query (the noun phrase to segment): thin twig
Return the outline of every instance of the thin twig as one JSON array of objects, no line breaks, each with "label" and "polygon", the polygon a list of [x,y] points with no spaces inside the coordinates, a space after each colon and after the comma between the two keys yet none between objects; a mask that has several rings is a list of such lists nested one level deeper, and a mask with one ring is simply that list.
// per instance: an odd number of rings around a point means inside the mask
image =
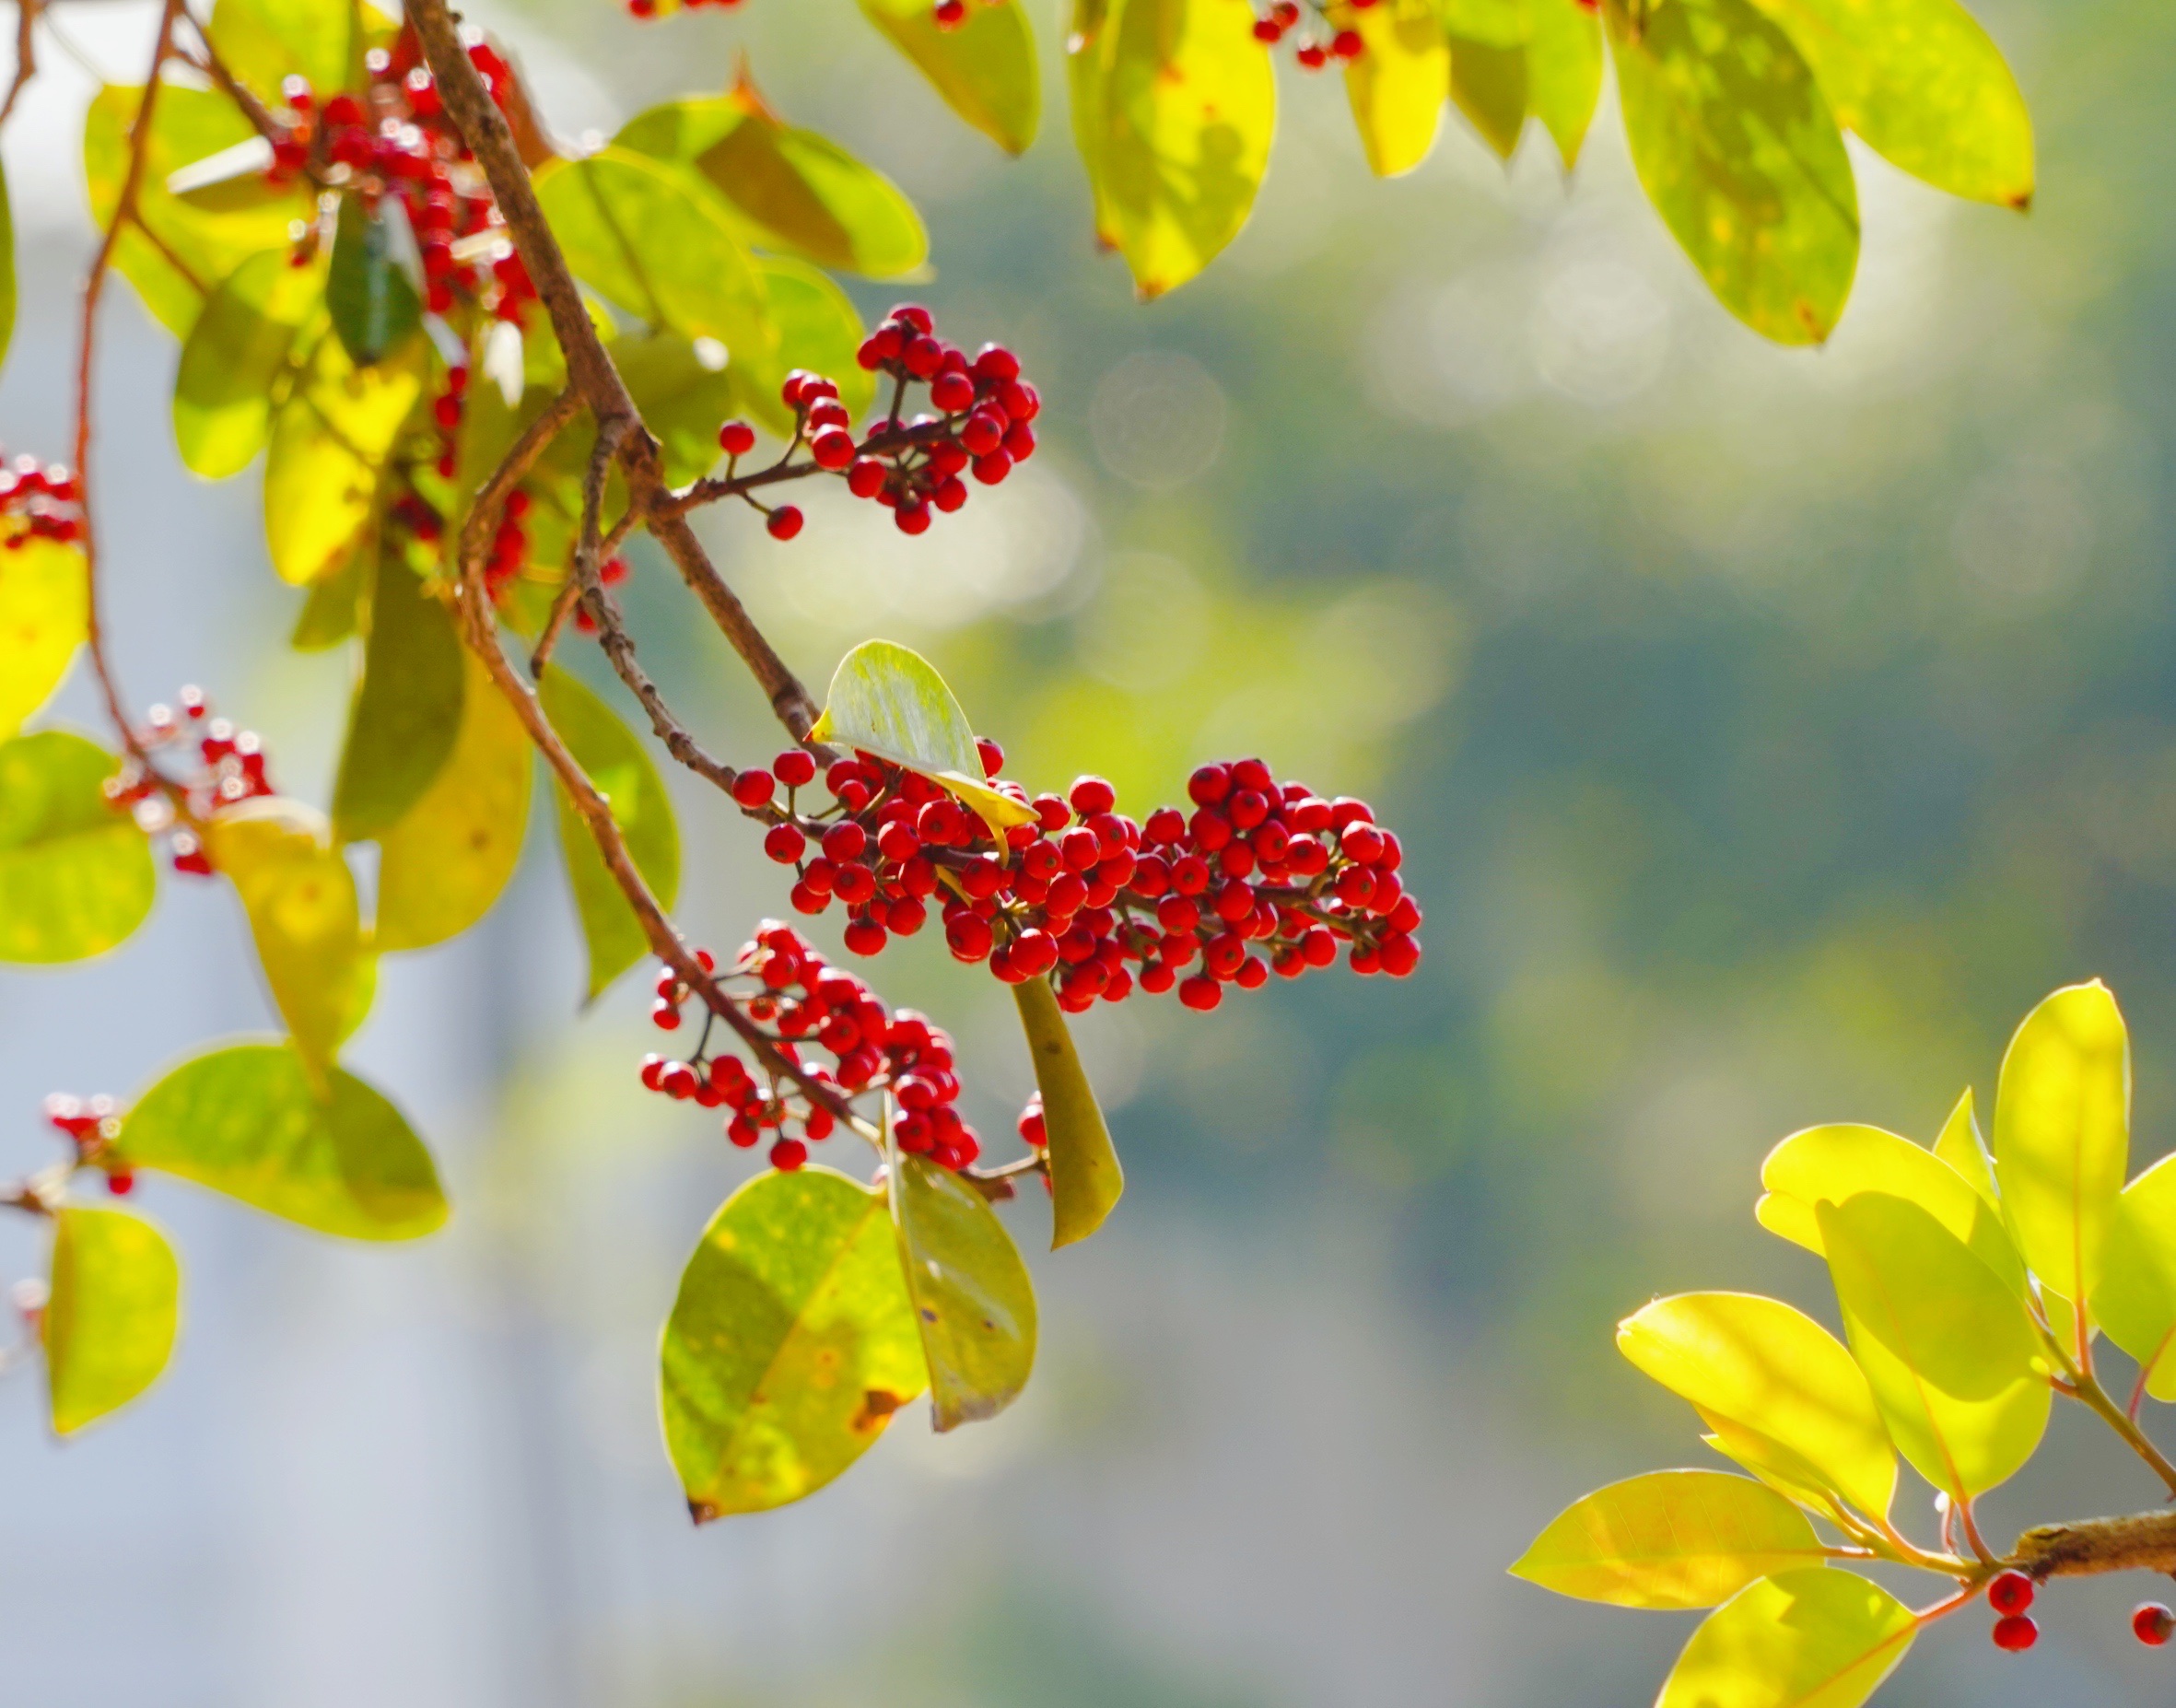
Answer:
[{"label": "thin twig", "polygon": [[540,679],[556,646],[558,635],[578,597],[598,584],[601,522],[603,494],[618,446],[629,424],[621,419],[602,426],[593,444],[584,481],[578,539],[567,580],[556,598],[549,617],[531,657],[531,677]]},{"label": "thin twig", "polygon": [[506,500],[547,448],[580,409],[583,399],[571,384],[556,395],[544,412],[526,428],[474,497],[457,540],[457,560],[463,578],[472,564],[480,567],[500,520]]},{"label": "thin twig", "polygon": [[622,613],[609,593],[600,586],[593,586],[583,594],[583,605],[597,627],[600,645],[615,672],[641,704],[660,742],[677,762],[730,794],[738,773],[735,768],[709,755],[678,720],[638,661]]},{"label": "thin twig", "polygon": [[17,64],[4,101],[0,101],[0,127],[9,118],[23,90],[36,74],[35,29],[43,8],[43,0],[18,0]]}]

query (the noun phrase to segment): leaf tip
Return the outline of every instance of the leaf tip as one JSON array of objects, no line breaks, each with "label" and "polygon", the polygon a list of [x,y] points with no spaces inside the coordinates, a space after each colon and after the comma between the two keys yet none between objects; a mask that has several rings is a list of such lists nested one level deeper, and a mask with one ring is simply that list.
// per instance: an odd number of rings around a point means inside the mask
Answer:
[{"label": "leaf tip", "polygon": [[712,1503],[702,1501],[691,1496],[685,1501],[692,1524],[698,1527],[714,1521],[721,1515],[719,1509]]}]

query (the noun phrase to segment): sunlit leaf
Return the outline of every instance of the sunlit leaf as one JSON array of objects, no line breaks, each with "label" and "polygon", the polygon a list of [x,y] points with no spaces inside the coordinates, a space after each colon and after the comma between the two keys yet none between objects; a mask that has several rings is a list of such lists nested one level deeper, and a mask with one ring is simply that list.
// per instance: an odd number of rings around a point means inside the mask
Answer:
[{"label": "sunlit leaf", "polygon": [[917,66],[954,112],[1009,153],[1022,154],[1034,140],[1040,118],[1040,80],[1031,29],[1021,0],[971,0],[964,25],[949,31],[936,26],[933,8],[920,0],[859,0],[863,15]]},{"label": "sunlit leaf", "polygon": [[1897,1448],[1929,1482],[1962,1500],[2006,1481],[2030,1456],[2045,1429],[2052,1396],[2025,1304],[1986,1264],[1918,1203],[1879,1192],[1863,1192],[1840,1204],[1822,1201],[1816,1211],[1850,1343]]},{"label": "sunlit leaf", "polygon": [[767,1172],[743,1185],[711,1219],[683,1275],[661,1348],[661,1401],[668,1449],[696,1521],[772,1508],[801,1498],[832,1480],[872,1445],[893,1415],[926,1386],[924,1361],[884,1197],[829,1169],[809,1166],[792,1173]]},{"label": "sunlit leaf", "polygon": [[2025,1260],[2050,1288],[2070,1300],[2089,1296],[2100,1275],[2103,1246],[2127,1170],[2130,1071],[2127,1029],[2112,992],[2096,981],[2057,990],[2039,1004],[2020,1025],[2005,1056],[1998,1086],[1994,1152],[2004,1209]]},{"label": "sunlit leaf", "polygon": [[[642,743],[610,708],[577,679],[557,669],[545,672],[538,690],[547,715],[583,771],[605,798],[637,868],[661,906],[670,907],[677,898],[681,857],[677,826],[664,785]],[[589,830],[563,789],[555,784],[560,841],[588,951],[587,997],[593,999],[650,950],[641,925],[602,859]]]},{"label": "sunlit leaf", "polygon": [[11,341],[17,315],[18,293],[12,204],[5,174],[0,171],[0,360],[4,360]]},{"label": "sunlit leaf", "polygon": [[[718,462],[718,428],[735,409],[736,390],[730,366],[704,361],[705,351],[681,335],[663,333],[649,337],[623,337],[614,345],[613,359],[651,433],[661,440],[667,483],[681,486],[697,478]],[[614,506],[625,502],[614,493]]]},{"label": "sunlit leaf", "polygon": [[1779,344],[1822,343],[1833,329],[1850,290],[1860,242],[1855,185],[1838,126],[1804,61],[1784,35],[1744,0],[1672,0],[1647,6],[1606,0],[1605,8],[1631,152],[1645,192],[1718,300],[1752,328]]},{"label": "sunlit leaf", "polygon": [[244,907],[267,986],[310,1075],[321,1082],[340,1044],[365,1017],[374,987],[374,958],[360,925],[355,881],[322,814],[298,801],[275,797],[247,801],[216,814],[208,828],[208,850],[216,867],[233,883]]},{"label": "sunlit leaf", "polygon": [[1107,175],[1101,161],[1109,129],[1106,108],[1110,38],[1115,23],[1114,0],[1070,0],[1070,29],[1066,39],[1066,69],[1071,136],[1085,170],[1092,199],[1095,240],[1103,248],[1115,249],[1117,244],[1117,219],[1106,185]]},{"label": "sunlit leaf", "polygon": [[1821,1473],[1800,1455],[1731,1420],[1702,1411],[1700,1415],[1710,1433],[1702,1437],[1705,1445],[1741,1466],[1785,1499],[1839,1525],[1844,1509],[1836,1493],[1828,1488]]},{"label": "sunlit leaf", "polygon": [[795,415],[783,404],[779,389],[786,374],[796,367],[827,376],[838,386],[840,401],[857,419],[869,410],[875,391],[874,377],[860,368],[856,358],[865,327],[851,301],[835,281],[810,264],[785,257],[765,257],[758,262],[778,344],[767,365],[759,359],[732,364],[727,371],[734,385],[735,407],[782,438],[790,437]]},{"label": "sunlit leaf", "polygon": [[401,356],[358,370],[336,337],[325,335],[309,357],[292,394],[274,416],[264,476],[265,535],[273,567],[292,585],[316,584],[334,570],[356,547],[371,521],[378,487],[401,427],[421,394],[425,343],[417,340]]},{"label": "sunlit leaf", "polygon": [[1433,149],[1450,81],[1450,53],[1436,0],[1386,0],[1352,15],[1364,48],[1359,58],[1347,62],[1344,75],[1348,97],[1371,170],[1380,177],[1398,176],[1419,166]]},{"label": "sunlit leaf", "polygon": [[1552,137],[1567,172],[1576,165],[1598,100],[1603,76],[1602,32],[1598,18],[1577,0],[1530,0],[1530,30],[1526,57],[1528,105]]},{"label": "sunlit leaf", "polygon": [[1441,13],[1446,29],[1452,34],[1503,48],[1520,45],[1527,40],[1530,30],[1528,12],[1535,0],[1441,0]]},{"label": "sunlit leaf", "polygon": [[123,1407],[152,1386],[169,1361],[178,1328],[180,1266],[160,1230],[141,1216],[115,1209],[65,1206],[55,1219],[50,1295],[40,1325],[47,1361],[52,1425],[57,1434],[66,1436]]},{"label": "sunlit leaf", "polygon": [[392,1241],[421,1237],[442,1226],[450,1212],[429,1152],[395,1106],[369,1084],[335,1066],[319,1090],[291,1044],[237,1043],[215,1048],[169,1070],[126,1113],[117,1144],[129,1166],[173,1175],[313,1231],[358,1240]]},{"label": "sunlit leaf", "polygon": [[156,895],[156,875],[149,843],[130,816],[109,804],[101,787],[119,766],[115,756],[75,733],[52,730],[0,743],[0,962],[47,964],[75,961],[102,953],[125,940],[146,918]]},{"label": "sunlit leaf", "polygon": [[1053,1249],[1085,1239],[1096,1231],[1117,1204],[1124,1187],[1123,1172],[1095,1096],[1074,1047],[1067,1023],[1047,981],[1038,977],[1013,988],[1044,1107],[1047,1161],[1053,1198]]},{"label": "sunlit leaf", "polygon": [[396,824],[381,833],[375,941],[380,953],[424,948],[453,937],[481,918],[504,889],[520,857],[535,766],[526,732],[478,660],[464,654],[465,679],[459,731],[452,751],[429,786]]},{"label": "sunlit leaf", "polygon": [[1567,1596],[1637,1608],[1685,1609],[1716,1606],[1759,1577],[1825,1563],[1821,1544],[1803,1512],[1762,1483],[1717,1471],[1690,1469],[1657,1472],[1620,1481],[1582,1498],[1552,1521],[1510,1570],[1512,1573]]},{"label": "sunlit leaf", "polygon": [[2094,1313],[2114,1342],[2141,1364],[2147,1375],[2147,1393],[2166,1402],[2176,1396],[2176,1154],[2151,1165],[2123,1189],[2106,1236],[2105,1259],[2091,1301]]},{"label": "sunlit leaf", "polygon": [[1865,1578],[1843,1571],[1807,1569],[1758,1580],[1708,1617],[1693,1634],[1659,1695],[1655,1708],[1858,1708],[1905,1656],[1918,1630],[1913,1614],[1885,1589]]},{"label": "sunlit leaf", "polygon": [[1999,1210],[2000,1202],[1991,1159],[1978,1128],[1972,1090],[1968,1086],[1960,1096],[1933,1146],[1933,1153],[1957,1171],[1984,1201]]},{"label": "sunlit leaf", "polygon": [[1618,1347],[1636,1367],[1710,1416],[1734,1421],[1796,1456],[1816,1472],[1822,1486],[1834,1489],[1870,1515],[1886,1515],[1895,1488],[1896,1458],[1866,1378],[1843,1345],[1814,1320],[1782,1302],[1751,1294],[1706,1292],[1657,1300],[1619,1324]]},{"label": "sunlit leaf", "polygon": [[172,405],[174,431],[182,460],[193,472],[209,479],[223,479],[242,471],[264,445],[270,434],[275,389],[287,369],[298,331],[322,300],[325,282],[322,266],[295,267],[287,250],[269,250],[246,259],[210,296],[183,344]]},{"label": "sunlit leaf", "polygon": [[1901,170],[1955,195],[2021,208],[2029,205],[2035,186],[2032,125],[2023,97],[1997,46],[1957,0],[1753,0],[1786,33],[1812,67],[1837,121]]},{"label": "sunlit leaf", "polygon": [[1012,1238],[984,1197],[954,1173],[914,1155],[894,1152],[891,1157],[889,1196],[906,1281],[925,1355],[937,1431],[994,1416],[1012,1403],[1027,1383],[1036,1348],[1036,1304],[1029,1274]]},{"label": "sunlit leaf", "polygon": [[11,737],[58,687],[88,630],[88,574],[80,548],[29,536],[9,549],[0,549],[0,742]]},{"label": "sunlit leaf", "polygon": [[298,651],[326,650],[356,634],[364,587],[375,576],[376,556],[357,551],[345,554],[323,578],[311,585],[290,637],[290,645]]},{"label": "sunlit leaf", "polygon": [[283,79],[291,75],[304,76],[321,99],[349,84],[351,65],[360,58],[361,47],[352,39],[358,10],[346,0],[217,0],[211,11],[208,33],[228,69],[269,104],[277,102]]},{"label": "sunlit leaf", "polygon": [[1504,47],[1453,35],[1449,40],[1451,56],[1449,88],[1452,100],[1498,158],[1508,161],[1518,146],[1528,109],[1527,51],[1523,44]]},{"label": "sunlit leaf", "polygon": [[398,551],[381,547],[377,556],[363,675],[357,690],[333,793],[334,835],[342,842],[374,837],[399,821],[426,791],[445,766],[460,729],[463,698],[463,650],[445,604],[427,591]]},{"label": "sunlit leaf", "polygon": [[375,364],[417,330],[423,305],[417,289],[397,259],[391,218],[382,203],[376,209],[367,206],[363,196],[342,196],[324,292],[333,329],[352,361],[362,369]]}]

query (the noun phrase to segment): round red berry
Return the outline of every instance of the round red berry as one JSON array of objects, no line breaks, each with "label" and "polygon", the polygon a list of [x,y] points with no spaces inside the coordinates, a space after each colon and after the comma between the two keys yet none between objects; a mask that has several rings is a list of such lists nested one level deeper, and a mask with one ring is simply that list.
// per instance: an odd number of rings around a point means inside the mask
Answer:
[{"label": "round red berry", "polygon": [[922,503],[902,503],[895,513],[895,522],[900,532],[918,537],[928,531],[933,520],[930,508]]},{"label": "round red berry", "polygon": [[972,465],[972,474],[978,483],[989,485],[1000,484],[1009,476],[1014,461],[1001,448],[977,458]]},{"label": "round red berry", "polygon": [[864,457],[853,462],[848,468],[847,477],[848,488],[856,497],[873,499],[884,486],[888,472],[884,463],[873,458]]},{"label": "round red berry", "polygon": [[2024,1572],[2012,1569],[1998,1573],[1988,1585],[1988,1602],[1996,1613],[2004,1615],[2019,1614],[2030,1609],[2035,1599],[2036,1586],[2033,1579]]},{"label": "round red berry", "polygon": [[867,918],[849,922],[843,934],[844,945],[855,954],[866,957],[877,954],[884,948],[888,935],[884,927]]},{"label": "round red berry", "polygon": [[2149,1601],[2140,1604],[2132,1614],[2132,1628],[2138,1641],[2150,1646],[2162,1646],[2176,1631],[2176,1615],[2164,1604]]},{"label": "round red berry", "polygon": [[719,439],[721,450],[732,456],[744,455],[754,449],[755,442],[755,432],[747,423],[736,420],[725,423],[719,429]]},{"label": "round red berry", "polygon": [[813,757],[804,751],[796,749],[780,754],[774,761],[771,768],[778,780],[790,788],[804,787],[813,780],[816,767]]},{"label": "round red berry", "polygon": [[774,826],[766,833],[764,843],[765,851],[769,858],[781,864],[791,864],[799,860],[805,850],[806,841],[801,831],[793,825],[781,824]]},{"label": "round red berry", "polygon": [[770,773],[760,769],[750,769],[738,774],[732,785],[731,792],[735,801],[744,808],[755,809],[767,805],[772,800],[775,790],[774,778]]},{"label": "round red berry", "polygon": [[767,531],[773,538],[781,541],[789,541],[796,537],[802,529],[804,518],[799,508],[791,505],[783,505],[769,512],[766,523]]},{"label": "round red berry", "polygon": [[856,449],[851,434],[842,427],[834,426],[818,432],[811,442],[811,455],[818,466],[829,471],[844,470],[855,460]]},{"label": "round red berry", "polygon": [[769,1159],[773,1167],[785,1172],[796,1171],[803,1165],[807,1159],[806,1146],[799,1140],[791,1138],[781,1138],[773,1144],[769,1152]]},{"label": "round red berry", "polygon": [[2006,1652],[2021,1652],[2030,1648],[2037,1642],[2038,1629],[2034,1620],[2028,1615],[2018,1614],[2005,1617],[1997,1620],[1993,1629],[1992,1636],[1995,1646]]}]

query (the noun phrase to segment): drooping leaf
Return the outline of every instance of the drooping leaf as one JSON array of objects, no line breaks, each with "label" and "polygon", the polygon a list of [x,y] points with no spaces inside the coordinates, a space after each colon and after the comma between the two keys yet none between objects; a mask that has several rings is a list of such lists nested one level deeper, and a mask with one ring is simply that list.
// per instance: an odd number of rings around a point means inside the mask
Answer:
[{"label": "drooping leaf", "polygon": [[1518,147],[1528,109],[1527,50],[1523,44],[1502,46],[1454,35],[1449,40],[1451,57],[1449,82],[1451,99],[1500,159],[1508,161]]},{"label": "drooping leaf", "polygon": [[1635,1608],[1684,1609],[1716,1606],[1759,1577],[1825,1564],[1822,1547],[1804,1513],[1761,1482],[1716,1471],[1690,1469],[1650,1473],[1610,1485],[1581,1499],[1550,1522],[1510,1572],[1561,1594]]},{"label": "drooping leaf", "polygon": [[366,1015],[374,989],[375,961],[360,922],[355,881],[322,815],[297,801],[270,797],[242,802],[218,813],[208,827],[207,848],[215,866],[232,882],[243,905],[268,988],[307,1071],[322,1085],[339,1046]]},{"label": "drooping leaf", "polygon": [[1109,192],[1102,158],[1109,129],[1106,111],[1110,44],[1116,23],[1114,6],[1123,0],[1071,0],[1070,28],[1066,40],[1066,69],[1071,135],[1084,168],[1092,200],[1095,240],[1100,246],[1112,250],[1117,247],[1117,218]]},{"label": "drooping leaf", "polygon": [[444,602],[430,594],[397,550],[381,545],[377,556],[363,675],[356,694],[333,793],[333,833],[342,843],[375,837],[402,819],[443,769],[458,739],[463,703],[463,650]]},{"label": "drooping leaf", "polygon": [[1881,1192],[1863,1192],[1841,1203],[1821,1202],[1816,1211],[1851,1346],[1898,1450],[1931,1484],[1966,1500],[2006,1480],[2032,1455],[2045,1429],[2052,1397],[2025,1304],[1988,1266],[1920,1204]]},{"label": "drooping leaf", "polygon": [[56,1434],[67,1436],[125,1405],[151,1386],[170,1359],[178,1327],[179,1266],[172,1249],[159,1230],[145,1218],[126,1211],[64,1205],[55,1216],[50,1293],[40,1327],[47,1360],[51,1422]]},{"label": "drooping leaf", "polygon": [[767,366],[759,360],[733,363],[727,372],[733,383],[734,407],[783,438],[791,435],[794,415],[783,404],[779,389],[786,374],[798,367],[835,379],[841,402],[857,419],[869,411],[874,393],[874,378],[860,367],[855,356],[865,333],[863,324],[851,301],[835,281],[806,263],[784,257],[765,257],[758,262],[778,344]]},{"label": "drooping leaf", "polygon": [[129,814],[111,807],[101,786],[118,769],[116,757],[77,734],[52,730],[0,743],[0,962],[46,964],[75,961],[103,953],[125,940],[148,914],[157,888],[150,845]]},{"label": "drooping leaf", "polygon": [[419,328],[422,310],[421,297],[397,258],[390,216],[382,203],[371,209],[359,195],[342,196],[325,286],[325,298],[333,329],[354,365],[366,369],[383,358]]},{"label": "drooping leaf", "polygon": [[[2165,1156],[2124,1187],[2107,1234],[2104,1263],[2091,1299],[2093,1313],[2118,1346],[2136,1360],[2146,1373],[2147,1392],[2163,1402],[2176,1396],[2176,1156]],[[2051,1306],[2051,1317],[2059,1325],[2063,1317]]]},{"label": "drooping leaf", "polygon": [[348,85],[350,66],[362,53],[350,34],[361,21],[350,0],[217,0],[211,12],[208,33],[228,69],[268,104],[277,103],[282,81],[290,75],[304,76],[321,99]]},{"label": "drooping leaf", "polygon": [[264,476],[265,535],[273,567],[290,585],[314,585],[332,574],[357,547],[371,521],[378,487],[400,429],[421,395],[425,344],[416,341],[401,355],[364,369],[355,368],[336,336],[322,336],[306,361],[293,392],[274,415]]},{"label": "drooping leaf", "polygon": [[1094,99],[1097,111],[1080,121],[1093,143],[1082,154],[1095,184],[1101,235],[1124,255],[1142,298],[1152,299],[1192,278],[1237,235],[1248,216],[1266,167],[1275,116],[1274,79],[1269,57],[1251,34],[1255,15],[1247,0],[1113,0],[1087,51],[1100,55],[1099,64],[1076,77],[1075,93]]},{"label": "drooping leaf", "polygon": [[890,1210],[897,1230],[898,1251],[927,1364],[936,1430],[993,1417],[1015,1399],[1028,1380],[1036,1347],[1036,1304],[1028,1272],[1012,1240],[987,1200],[955,1174],[918,1156],[892,1152],[889,1183]]},{"label": "drooping leaf", "polygon": [[2127,1030],[2112,993],[2096,981],[2058,990],[2037,1005],[2015,1034],[2002,1063],[1995,1114],[1995,1157],[2003,1206],[2024,1259],[2046,1285],[2070,1301],[2088,1296],[2100,1277],[2105,1239],[2127,1171],[2130,1070]]},{"label": "drooping leaf", "polygon": [[1034,977],[1013,988],[1043,1103],[1053,1202],[1053,1249],[1087,1238],[1103,1223],[1124,1192],[1123,1172],[1095,1096],[1075,1050],[1065,1018],[1047,980]]},{"label": "drooping leaf", "polygon": [[1845,1347],[1819,1324],[1783,1302],[1749,1294],[1706,1292],[1657,1300],[1619,1324],[1618,1348],[1636,1367],[1710,1416],[1735,1422],[1796,1456],[1820,1480],[1873,1516],[1886,1515],[1896,1485],[1895,1456],[1867,1382]]},{"label": "drooping leaf", "polygon": [[[574,757],[607,801],[638,870],[662,906],[670,907],[676,899],[680,874],[680,847],[676,823],[663,783],[642,743],[602,700],[565,671],[547,670],[538,685],[545,711]],[[592,1000],[649,951],[638,918],[608,871],[587,828],[563,788],[555,784],[560,840],[589,954],[588,997]]]},{"label": "drooping leaf", "polygon": [[1039,125],[1041,89],[1032,32],[1021,0],[970,4],[965,24],[953,30],[938,29],[932,8],[918,0],[858,0],[865,18],[917,66],[955,113],[1010,154],[1020,155],[1032,144]]},{"label": "drooping leaf", "polygon": [[2035,184],[2032,125],[2023,97],[1998,48],[1958,0],[1753,0],[1786,33],[1811,66],[1837,121],[1901,169],[1955,195],[2023,209],[2030,204]]},{"label": "drooping leaf", "polygon": [[668,1449],[696,1522],[786,1504],[830,1482],[874,1443],[894,1413],[920,1392],[926,1382],[923,1356],[883,1196],[826,1168],[761,1174],[734,1191],[708,1225],[683,1275],[661,1348],[661,1404]]},{"label": "drooping leaf", "polygon": [[117,1146],[130,1166],[173,1175],[313,1231],[358,1240],[392,1241],[421,1237],[441,1227],[450,1212],[429,1152],[395,1106],[369,1084],[335,1066],[320,1090],[290,1043],[227,1044],[184,1061],[165,1073],[125,1115]]},{"label": "drooping leaf", "polygon": [[1706,1445],[1742,1467],[1785,1499],[1843,1527],[1843,1507],[1837,1493],[1827,1487],[1825,1477],[1800,1455],[1732,1420],[1703,1411],[1699,1414],[1710,1433],[1702,1438]]},{"label": "drooping leaf", "polygon": [[1658,1698],[1655,1708],[1858,1708],[1903,1658],[1917,1632],[1917,1622],[1911,1610],[1880,1586],[1853,1573],[1807,1569],[1760,1579],[1708,1617],[1689,1642]]},{"label": "drooping leaf", "polygon": [[1999,1212],[2000,1201],[1991,1159],[1978,1128],[1971,1088],[1968,1086],[1952,1110],[1936,1141],[1932,1152],[1963,1176],[1980,1197]]},{"label": "drooping leaf", "polygon": [[224,479],[243,470],[269,439],[275,389],[286,372],[298,332],[323,298],[326,280],[322,266],[295,267],[286,250],[269,250],[246,259],[210,296],[183,344],[173,401],[174,431],[182,460],[195,473],[208,479]]},{"label": "drooping leaf", "polygon": [[1599,98],[1603,74],[1602,31],[1598,18],[1577,0],[1529,0],[1530,34],[1525,47],[1528,105],[1550,135],[1567,172],[1575,167]]},{"label": "drooping leaf", "polygon": [[82,551],[77,547],[31,536],[11,549],[0,549],[0,742],[12,737],[59,685],[88,630],[88,574]]},{"label": "drooping leaf", "polygon": [[459,731],[452,752],[431,784],[402,818],[379,836],[380,851],[375,940],[380,953],[419,949],[448,940],[475,923],[493,905],[513,872],[523,841],[534,766],[526,732],[480,662],[464,654],[465,682]]},{"label": "drooping leaf", "polygon": [[1631,151],[1644,191],[1717,298],[1755,331],[1786,345],[1825,341],[1840,315],[1855,271],[1859,235],[1855,186],[1840,131],[1809,70],[1788,39],[1745,0],[1679,0],[1634,8],[1627,0],[1606,0],[1605,10]]},{"label": "drooping leaf", "polygon": [[1530,29],[1527,12],[1534,0],[1442,0],[1441,10],[1445,25],[1449,33],[1502,48],[1520,45],[1527,40]]},{"label": "drooping leaf", "polygon": [[1450,53],[1436,0],[1387,0],[1353,14],[1353,25],[1363,39],[1363,53],[1345,64],[1347,94],[1371,170],[1382,177],[1398,176],[1418,167],[1433,150],[1450,82]]}]

